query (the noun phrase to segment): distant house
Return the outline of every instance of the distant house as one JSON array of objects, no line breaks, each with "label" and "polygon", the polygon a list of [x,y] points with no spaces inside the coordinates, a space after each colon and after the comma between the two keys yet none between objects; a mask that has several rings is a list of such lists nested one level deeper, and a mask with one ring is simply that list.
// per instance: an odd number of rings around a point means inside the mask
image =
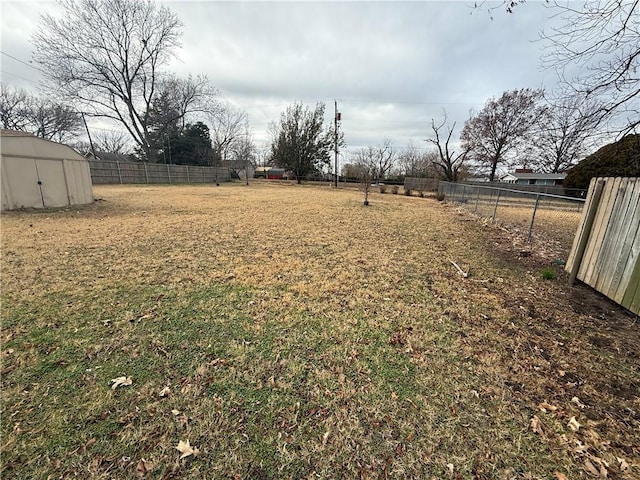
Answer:
[{"label": "distant house", "polygon": [[506,174],[500,177],[500,182],[524,185],[550,185],[561,186],[566,175],[566,173],[536,173],[529,169],[516,169],[515,171]]},{"label": "distant house", "polygon": [[282,179],[286,177],[285,169],[274,167],[257,167],[254,174],[254,178],[278,179]]}]

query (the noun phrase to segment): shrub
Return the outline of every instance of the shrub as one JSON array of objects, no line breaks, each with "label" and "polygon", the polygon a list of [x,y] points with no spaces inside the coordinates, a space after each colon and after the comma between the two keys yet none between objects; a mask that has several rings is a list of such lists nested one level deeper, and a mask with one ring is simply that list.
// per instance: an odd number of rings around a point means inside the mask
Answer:
[{"label": "shrub", "polygon": [[404,195],[407,196],[411,196],[412,194],[412,193],[411,189],[405,189],[404,191]]},{"label": "shrub", "polygon": [[381,194],[385,194],[386,192],[386,187],[387,189],[386,185],[381,185],[383,184],[379,185],[379,190]]},{"label": "shrub", "polygon": [[419,192],[419,197],[424,198],[424,194],[425,195],[423,191],[421,189]]},{"label": "shrub", "polygon": [[444,201],[445,197],[445,194],[441,192],[437,192],[435,196],[436,200],[441,202]]},{"label": "shrub", "polygon": [[604,146],[594,153],[588,156],[570,169],[563,183],[564,189],[584,189],[588,188],[591,178],[598,177],[636,176],[640,175],[640,134],[630,134],[618,141]]},{"label": "shrub", "polygon": [[391,192],[393,195],[397,195],[399,190],[399,186],[397,185],[393,185],[391,188]]}]

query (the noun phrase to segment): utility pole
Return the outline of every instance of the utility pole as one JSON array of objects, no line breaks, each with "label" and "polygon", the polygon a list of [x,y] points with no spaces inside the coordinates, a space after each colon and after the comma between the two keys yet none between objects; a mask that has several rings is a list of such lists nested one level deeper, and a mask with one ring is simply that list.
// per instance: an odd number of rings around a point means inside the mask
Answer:
[{"label": "utility pole", "polygon": [[335,168],[334,172],[335,176],[335,188],[338,189],[338,174],[339,176],[338,167],[338,123],[341,119],[341,115],[337,108],[337,99],[334,102],[334,146],[335,164]]}]

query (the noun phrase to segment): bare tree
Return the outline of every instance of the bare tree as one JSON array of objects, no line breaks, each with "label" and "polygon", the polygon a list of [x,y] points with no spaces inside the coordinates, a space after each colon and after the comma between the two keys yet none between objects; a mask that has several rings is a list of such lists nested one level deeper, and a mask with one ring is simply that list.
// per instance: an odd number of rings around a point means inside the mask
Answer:
[{"label": "bare tree", "polygon": [[436,125],[435,120],[431,119],[431,127],[434,134],[426,140],[437,148],[438,158],[432,163],[438,170],[440,174],[446,181],[455,182],[458,180],[458,174],[466,159],[469,152],[469,144],[465,144],[457,155],[451,147],[451,138],[455,129],[456,121],[451,125],[447,125],[447,114],[443,110],[443,121]]},{"label": "bare tree", "polygon": [[434,163],[437,159],[437,155],[433,152],[425,152],[415,145],[410,141],[406,147],[398,153],[396,164],[398,170],[401,175],[412,177],[436,177],[438,174],[434,167]]},{"label": "bare tree", "polygon": [[[41,67],[54,90],[89,114],[109,118],[123,125],[145,156],[152,161],[155,155],[150,120],[152,103],[161,90],[162,82],[171,82],[163,70],[179,45],[181,24],[176,15],[152,0],[60,0],[62,15],[57,18],[48,14],[42,15],[40,27],[34,36],[35,60]],[[201,78],[195,79],[188,78],[179,85],[184,92],[202,92],[207,83]],[[186,102],[192,104],[199,95],[185,95]]]},{"label": "bare tree", "polygon": [[593,114],[600,108],[597,103],[578,95],[561,97],[557,100],[548,100],[548,107],[540,118],[531,147],[533,165],[542,172],[555,173],[566,171],[583,157],[586,152],[589,142],[594,136],[594,132],[598,122],[597,115]]},{"label": "bare tree", "polygon": [[76,136],[81,126],[81,122],[80,115],[72,108],[33,97],[31,105],[27,112],[32,133],[38,137],[64,142]]},{"label": "bare tree", "polygon": [[354,154],[352,164],[354,165],[356,174],[360,181],[360,188],[363,192],[365,197],[364,202],[365,207],[369,205],[369,194],[374,180],[381,178],[378,170],[379,166],[378,148],[370,146],[359,150]]},{"label": "bare tree", "polygon": [[542,90],[521,89],[504,92],[500,99],[491,99],[484,105],[483,109],[465,123],[461,136],[463,150],[469,152],[469,156],[479,164],[487,166],[490,172],[489,180],[494,181],[498,165],[505,163],[518,147],[524,143],[544,111],[537,103],[543,94]]},{"label": "bare tree", "polygon": [[[542,58],[545,65],[562,73],[563,78],[571,89],[586,98],[595,98],[603,103],[591,115],[600,121],[612,119],[614,123],[619,122],[616,130],[621,136],[634,130],[640,125],[640,34],[640,1],[607,0],[562,4],[555,2],[553,7],[564,22],[561,26],[542,33],[542,38],[548,42],[547,54]],[[574,77],[567,77],[567,72],[576,67],[586,67],[588,73]]]},{"label": "bare tree", "polygon": [[[610,123],[607,128],[621,137],[637,129],[640,124],[640,30],[640,0],[591,0],[583,2],[560,2],[555,0],[545,4],[561,22],[558,27],[540,33],[547,46],[542,59],[543,65],[558,72],[566,88],[565,95],[572,97],[577,93],[585,99],[594,100],[601,106],[590,113],[599,124]],[[490,13],[497,8],[503,7],[508,13],[513,13],[519,4],[523,4],[526,0],[504,0],[496,5],[483,0],[475,4],[476,9],[487,7]],[[576,69],[586,72],[575,75]]]},{"label": "bare tree", "polygon": [[28,100],[29,96],[24,90],[13,88],[2,83],[0,86],[0,120],[2,128],[12,130],[25,131],[29,121],[27,116]]},{"label": "bare tree", "polygon": [[258,156],[258,151],[253,141],[251,133],[248,127],[246,127],[243,135],[239,140],[234,143],[232,154],[234,160],[237,165],[243,165],[246,185],[249,185],[249,171],[251,166],[255,167]]},{"label": "bare tree", "polygon": [[128,137],[124,132],[109,130],[102,130],[96,136],[96,145],[99,151],[104,152],[120,154],[127,154],[129,150]]},{"label": "bare tree", "polygon": [[212,133],[212,142],[214,153],[214,158],[217,163],[229,159],[236,148],[236,143],[241,142],[245,132],[248,128],[248,118],[246,112],[228,105],[222,107],[211,117],[212,123],[211,129]]},{"label": "bare tree", "polygon": [[81,126],[80,115],[71,107],[58,103],[53,102],[43,97],[33,96],[20,89],[14,89],[3,84],[0,99],[0,119],[2,123],[2,128],[27,132],[42,138],[64,142],[76,136]]},{"label": "bare tree", "polygon": [[376,164],[376,176],[375,180],[378,183],[388,175],[392,168],[396,159],[396,153],[393,148],[392,142],[389,138],[385,138],[382,144],[372,148]]}]

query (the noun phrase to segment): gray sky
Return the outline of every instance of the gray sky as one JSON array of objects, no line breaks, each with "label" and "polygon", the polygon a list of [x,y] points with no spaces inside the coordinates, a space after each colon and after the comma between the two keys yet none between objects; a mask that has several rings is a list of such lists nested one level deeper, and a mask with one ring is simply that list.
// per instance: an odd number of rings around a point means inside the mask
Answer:
[{"label": "gray sky", "polygon": [[[471,10],[472,2],[367,2],[363,1],[341,2],[270,2],[164,1],[183,21],[182,47],[170,68],[179,75],[205,74],[220,91],[223,100],[247,111],[256,144],[261,145],[268,143],[267,124],[279,118],[281,112],[295,100],[312,106],[317,102],[326,102],[325,121],[332,122],[335,99],[342,114],[342,127],[349,150],[380,143],[388,136],[399,149],[410,141],[424,148],[431,118],[440,119],[444,108],[451,123],[456,121],[458,132],[472,109],[478,111],[489,97],[496,97],[506,90],[524,87],[554,89],[557,81],[555,73],[541,69],[539,61],[543,46],[537,39],[540,30],[551,25],[551,11],[540,2],[527,2],[510,15],[499,9],[489,15],[486,8],[476,11]],[[15,1],[3,0],[0,9],[2,38],[0,48],[3,52],[27,63],[31,60],[32,48],[30,37],[37,27],[41,12],[56,12],[55,2]],[[1,78],[4,83],[30,89],[37,88],[40,73],[4,54],[0,56]],[[110,128],[102,123],[92,123],[93,128]]]}]

